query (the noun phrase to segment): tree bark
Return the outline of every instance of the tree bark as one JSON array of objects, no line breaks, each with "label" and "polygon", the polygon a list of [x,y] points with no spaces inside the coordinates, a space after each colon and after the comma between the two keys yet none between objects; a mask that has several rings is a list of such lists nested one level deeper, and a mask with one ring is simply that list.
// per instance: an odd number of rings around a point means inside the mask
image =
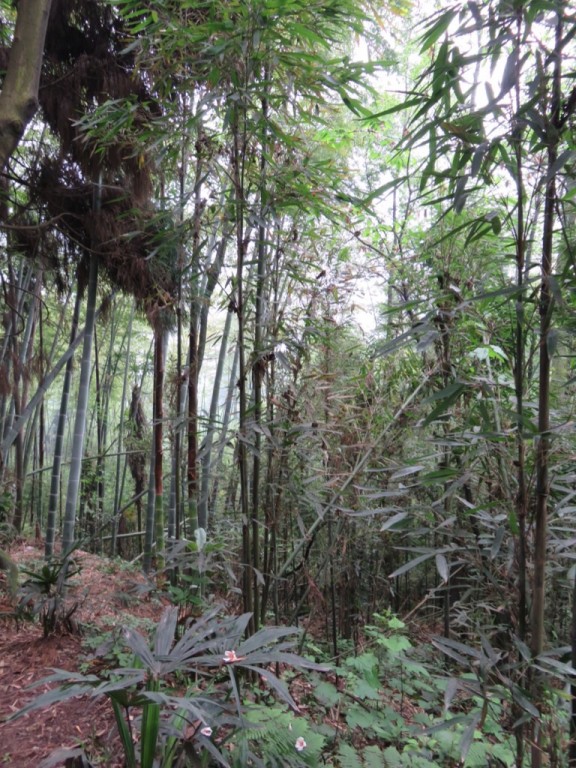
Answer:
[{"label": "tree bark", "polygon": [[6,75],[0,95],[0,169],[3,169],[16,148],[27,126],[38,109],[38,92],[46,32],[51,4],[51,0],[19,0],[17,17],[13,43],[11,48]]}]

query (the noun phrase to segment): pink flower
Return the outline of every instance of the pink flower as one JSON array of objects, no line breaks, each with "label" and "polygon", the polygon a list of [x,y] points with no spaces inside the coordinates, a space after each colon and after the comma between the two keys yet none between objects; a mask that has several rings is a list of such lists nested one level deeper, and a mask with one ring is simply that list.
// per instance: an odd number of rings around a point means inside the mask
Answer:
[{"label": "pink flower", "polygon": [[306,748],[307,744],[303,737],[298,737],[295,743],[295,749],[299,752],[303,751]]},{"label": "pink flower", "polygon": [[229,650],[224,652],[223,660],[226,664],[236,662],[245,660],[247,656],[237,656],[235,650]]},{"label": "pink flower", "polygon": [[213,732],[211,727],[209,726],[204,726],[200,731],[201,734],[207,737],[211,736]]}]

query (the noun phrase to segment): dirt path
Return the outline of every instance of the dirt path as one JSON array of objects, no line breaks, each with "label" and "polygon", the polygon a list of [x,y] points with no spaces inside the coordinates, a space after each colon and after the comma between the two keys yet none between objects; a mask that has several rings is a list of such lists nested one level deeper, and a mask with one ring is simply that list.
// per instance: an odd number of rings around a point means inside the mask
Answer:
[{"label": "dirt path", "polygon": [[[44,639],[40,624],[22,623],[17,626],[14,620],[0,620],[0,765],[12,768],[40,768],[42,761],[58,749],[82,747],[90,754],[98,756],[99,764],[111,768],[120,768],[122,764],[112,712],[106,700],[76,699],[30,713],[20,718],[6,722],[6,718],[40,693],[42,689],[29,690],[29,686],[49,674],[53,668],[75,671],[90,653],[80,636],[63,633]],[[85,632],[103,632],[135,618],[158,620],[164,606],[142,594],[141,589],[147,583],[139,573],[123,571],[120,566],[87,553],[76,553],[75,558],[81,566],[81,573],[74,578],[75,587],[70,594],[70,600],[79,602],[75,618]],[[42,558],[42,551],[37,545],[21,544],[9,553],[20,566],[28,567]],[[0,613],[11,609],[6,593],[0,590]],[[53,766],[64,766],[64,761],[56,761]]]}]

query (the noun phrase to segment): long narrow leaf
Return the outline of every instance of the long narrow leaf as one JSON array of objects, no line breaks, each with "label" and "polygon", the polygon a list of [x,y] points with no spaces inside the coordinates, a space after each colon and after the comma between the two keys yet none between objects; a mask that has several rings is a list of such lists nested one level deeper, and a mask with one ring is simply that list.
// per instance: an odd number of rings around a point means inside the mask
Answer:
[{"label": "long narrow leaf", "polygon": [[391,579],[396,578],[408,572],[422,563],[434,557],[436,553],[431,552],[419,556],[408,562],[403,565],[391,573],[388,578]]},{"label": "long narrow leaf", "polygon": [[118,702],[111,698],[111,702],[113,709],[117,727],[124,750],[124,755],[126,764],[126,768],[136,768],[136,757],[133,740],[121,706]]},{"label": "long narrow leaf", "polygon": [[168,656],[174,642],[178,616],[178,607],[168,607],[163,613],[156,629],[154,644],[154,652],[156,656]]}]

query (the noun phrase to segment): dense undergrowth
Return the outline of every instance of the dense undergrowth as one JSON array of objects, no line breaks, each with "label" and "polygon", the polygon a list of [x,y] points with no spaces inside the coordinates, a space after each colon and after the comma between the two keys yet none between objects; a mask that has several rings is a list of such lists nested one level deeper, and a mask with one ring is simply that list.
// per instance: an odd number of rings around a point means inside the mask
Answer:
[{"label": "dense undergrowth", "polygon": [[[310,630],[305,634],[295,627],[264,627],[247,637],[250,616],[221,606],[210,591],[211,581],[199,566],[199,554],[191,544],[187,567],[149,584],[148,595],[168,603],[158,623],[131,617],[128,604],[120,628],[82,627],[70,621],[77,599],[66,592],[81,575],[80,565],[65,570],[62,559],[23,568],[14,617],[40,621],[44,637],[55,631],[83,631],[85,654],[76,673],[57,670],[36,684],[49,682],[56,686],[37,696],[14,717],[80,695],[106,698],[114,715],[127,768],[171,768],[175,766],[331,766],[335,768],[386,767],[514,766],[516,758],[515,728],[523,722],[538,718],[549,749],[548,766],[563,766],[564,747],[558,734],[566,733],[567,707],[561,687],[546,692],[546,709],[539,713],[524,694],[506,656],[485,640],[480,651],[457,641],[434,636],[429,627],[408,626],[389,609],[373,615],[372,623],[364,625],[356,642],[341,641],[339,658],[333,658],[322,637]],[[66,754],[83,765],[105,766],[106,757],[77,748]],[[214,605],[208,608],[200,593],[207,592]]]}]

